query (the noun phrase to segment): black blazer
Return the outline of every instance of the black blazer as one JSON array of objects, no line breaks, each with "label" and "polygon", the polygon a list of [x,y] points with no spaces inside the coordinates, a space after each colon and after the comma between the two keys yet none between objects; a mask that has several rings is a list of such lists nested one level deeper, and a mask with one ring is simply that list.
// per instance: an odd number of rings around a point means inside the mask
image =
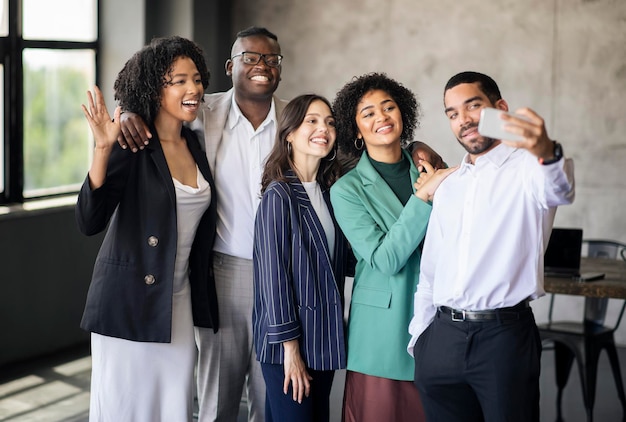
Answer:
[{"label": "black blazer", "polygon": [[[81,325],[83,329],[101,334],[135,341],[170,342],[174,266],[177,246],[176,204],[175,189],[156,130],[152,126],[153,139],[142,151],[132,153],[115,144],[108,164],[105,185],[92,191],[87,177],[79,194],[76,210],[77,225],[83,234],[92,235],[99,233],[109,226],[96,260]],[[199,224],[190,254],[189,271],[194,325],[219,330],[217,298],[212,267],[212,253],[216,224],[216,191],[205,154],[201,149],[196,135],[190,129],[182,128],[188,147],[201,172],[211,186],[211,202]]]}]

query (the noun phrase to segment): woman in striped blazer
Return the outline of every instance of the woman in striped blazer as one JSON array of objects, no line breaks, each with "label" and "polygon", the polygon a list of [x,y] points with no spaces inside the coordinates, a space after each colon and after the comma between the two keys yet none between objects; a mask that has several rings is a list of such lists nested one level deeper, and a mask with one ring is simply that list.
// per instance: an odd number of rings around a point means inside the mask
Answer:
[{"label": "woman in striped blazer", "polygon": [[253,258],[254,272],[254,296],[253,325],[256,356],[260,362],[267,389],[266,404],[266,421],[329,421],[329,398],[335,369],[346,368],[343,315],[344,262],[347,254],[347,243],[334,218],[329,197],[329,187],[340,176],[340,165],[336,162],[335,123],[330,104],[325,98],[315,95],[302,95],[292,100],[285,108],[279,120],[276,143],[268,158],[262,179],[262,199],[256,215]]}]

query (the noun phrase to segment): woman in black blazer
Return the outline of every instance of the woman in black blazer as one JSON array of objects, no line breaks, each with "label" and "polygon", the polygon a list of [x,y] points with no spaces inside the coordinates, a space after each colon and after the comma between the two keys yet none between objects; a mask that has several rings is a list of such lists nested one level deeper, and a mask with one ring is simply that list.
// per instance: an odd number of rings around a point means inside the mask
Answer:
[{"label": "woman in black blazer", "polygon": [[[120,102],[112,121],[98,87],[88,94],[88,106],[82,107],[96,140],[93,161],[79,195],[76,211],[78,226],[85,235],[93,235],[108,228],[96,260],[81,327],[92,332],[92,367],[90,421],[191,421],[193,405],[193,374],[196,357],[193,325],[218,329],[216,292],[211,275],[211,252],[215,229],[216,211],[213,181],[206,158],[195,135],[182,125],[195,119],[210,77],[201,50],[194,42],[178,37],[156,39],[134,55],[124,66],[115,83],[115,96]],[[143,150],[133,154],[120,148],[116,140],[120,133],[119,117],[121,108],[139,111],[155,136]]]},{"label": "woman in black blazer", "polygon": [[329,398],[335,369],[345,368],[346,358],[344,340],[343,306],[344,271],[348,244],[333,217],[328,188],[339,177],[340,167],[336,160],[335,135],[335,121],[328,100],[316,95],[303,95],[293,99],[285,108],[278,123],[276,144],[268,157],[262,180],[262,198],[256,215],[253,257],[255,299],[253,313],[254,344],[266,385],[266,421],[329,421]]}]

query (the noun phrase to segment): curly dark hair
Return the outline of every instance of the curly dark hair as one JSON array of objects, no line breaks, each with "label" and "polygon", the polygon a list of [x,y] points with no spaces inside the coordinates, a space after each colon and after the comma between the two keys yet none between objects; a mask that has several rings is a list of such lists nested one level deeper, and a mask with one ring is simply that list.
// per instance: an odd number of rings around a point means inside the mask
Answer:
[{"label": "curly dark hair", "polygon": [[130,58],[119,73],[114,85],[115,96],[123,110],[131,111],[141,116],[148,125],[152,124],[160,108],[162,89],[168,80],[172,70],[172,66],[176,59],[183,57],[188,57],[194,62],[200,75],[204,89],[208,88],[210,75],[204,58],[204,54],[200,46],[193,41],[177,36],[152,39],[150,44],[145,46]]},{"label": "curly dark hair", "polygon": [[362,153],[354,144],[358,130],[356,123],[357,105],[368,92],[375,90],[381,90],[389,94],[398,105],[403,120],[403,131],[401,135],[402,146],[407,146],[412,139],[414,130],[419,124],[420,106],[413,92],[398,82],[390,78],[384,73],[370,73],[354,78],[340,89],[333,102],[333,107],[337,121],[336,127],[337,133],[337,141],[341,158],[347,169],[354,166]]},{"label": "curly dark hair", "polygon": [[[291,151],[288,147],[287,137],[301,126],[308,111],[310,105],[315,101],[322,101],[328,106],[332,114],[332,108],[330,103],[325,97],[314,94],[305,94],[292,99],[285,107],[280,116],[277,127],[275,143],[267,159],[262,177],[261,186],[261,193],[265,192],[268,186],[273,180],[282,181],[286,181],[285,172],[290,169],[295,170],[293,161]],[[341,169],[340,165],[336,159],[337,151],[337,143],[329,154],[329,157],[322,158],[317,174],[317,181],[322,188],[328,188],[341,176]]]}]

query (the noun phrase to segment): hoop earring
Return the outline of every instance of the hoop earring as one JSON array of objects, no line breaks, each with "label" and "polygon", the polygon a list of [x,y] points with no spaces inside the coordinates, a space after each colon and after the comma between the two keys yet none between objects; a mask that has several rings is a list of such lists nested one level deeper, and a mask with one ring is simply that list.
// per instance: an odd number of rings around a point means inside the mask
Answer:
[{"label": "hoop earring", "polygon": [[337,155],[337,150],[335,147],[333,150],[333,154],[331,158],[326,157],[327,161],[331,161],[335,160],[335,159]]},{"label": "hoop earring", "polygon": [[[354,141],[354,145],[357,150],[362,150],[364,146],[364,140],[361,138],[356,138]],[[358,141],[361,141],[360,145],[359,143],[358,145]]]},{"label": "hoop earring", "polygon": [[288,155],[291,156],[292,148],[291,142],[286,141],[287,145],[287,147]]}]

